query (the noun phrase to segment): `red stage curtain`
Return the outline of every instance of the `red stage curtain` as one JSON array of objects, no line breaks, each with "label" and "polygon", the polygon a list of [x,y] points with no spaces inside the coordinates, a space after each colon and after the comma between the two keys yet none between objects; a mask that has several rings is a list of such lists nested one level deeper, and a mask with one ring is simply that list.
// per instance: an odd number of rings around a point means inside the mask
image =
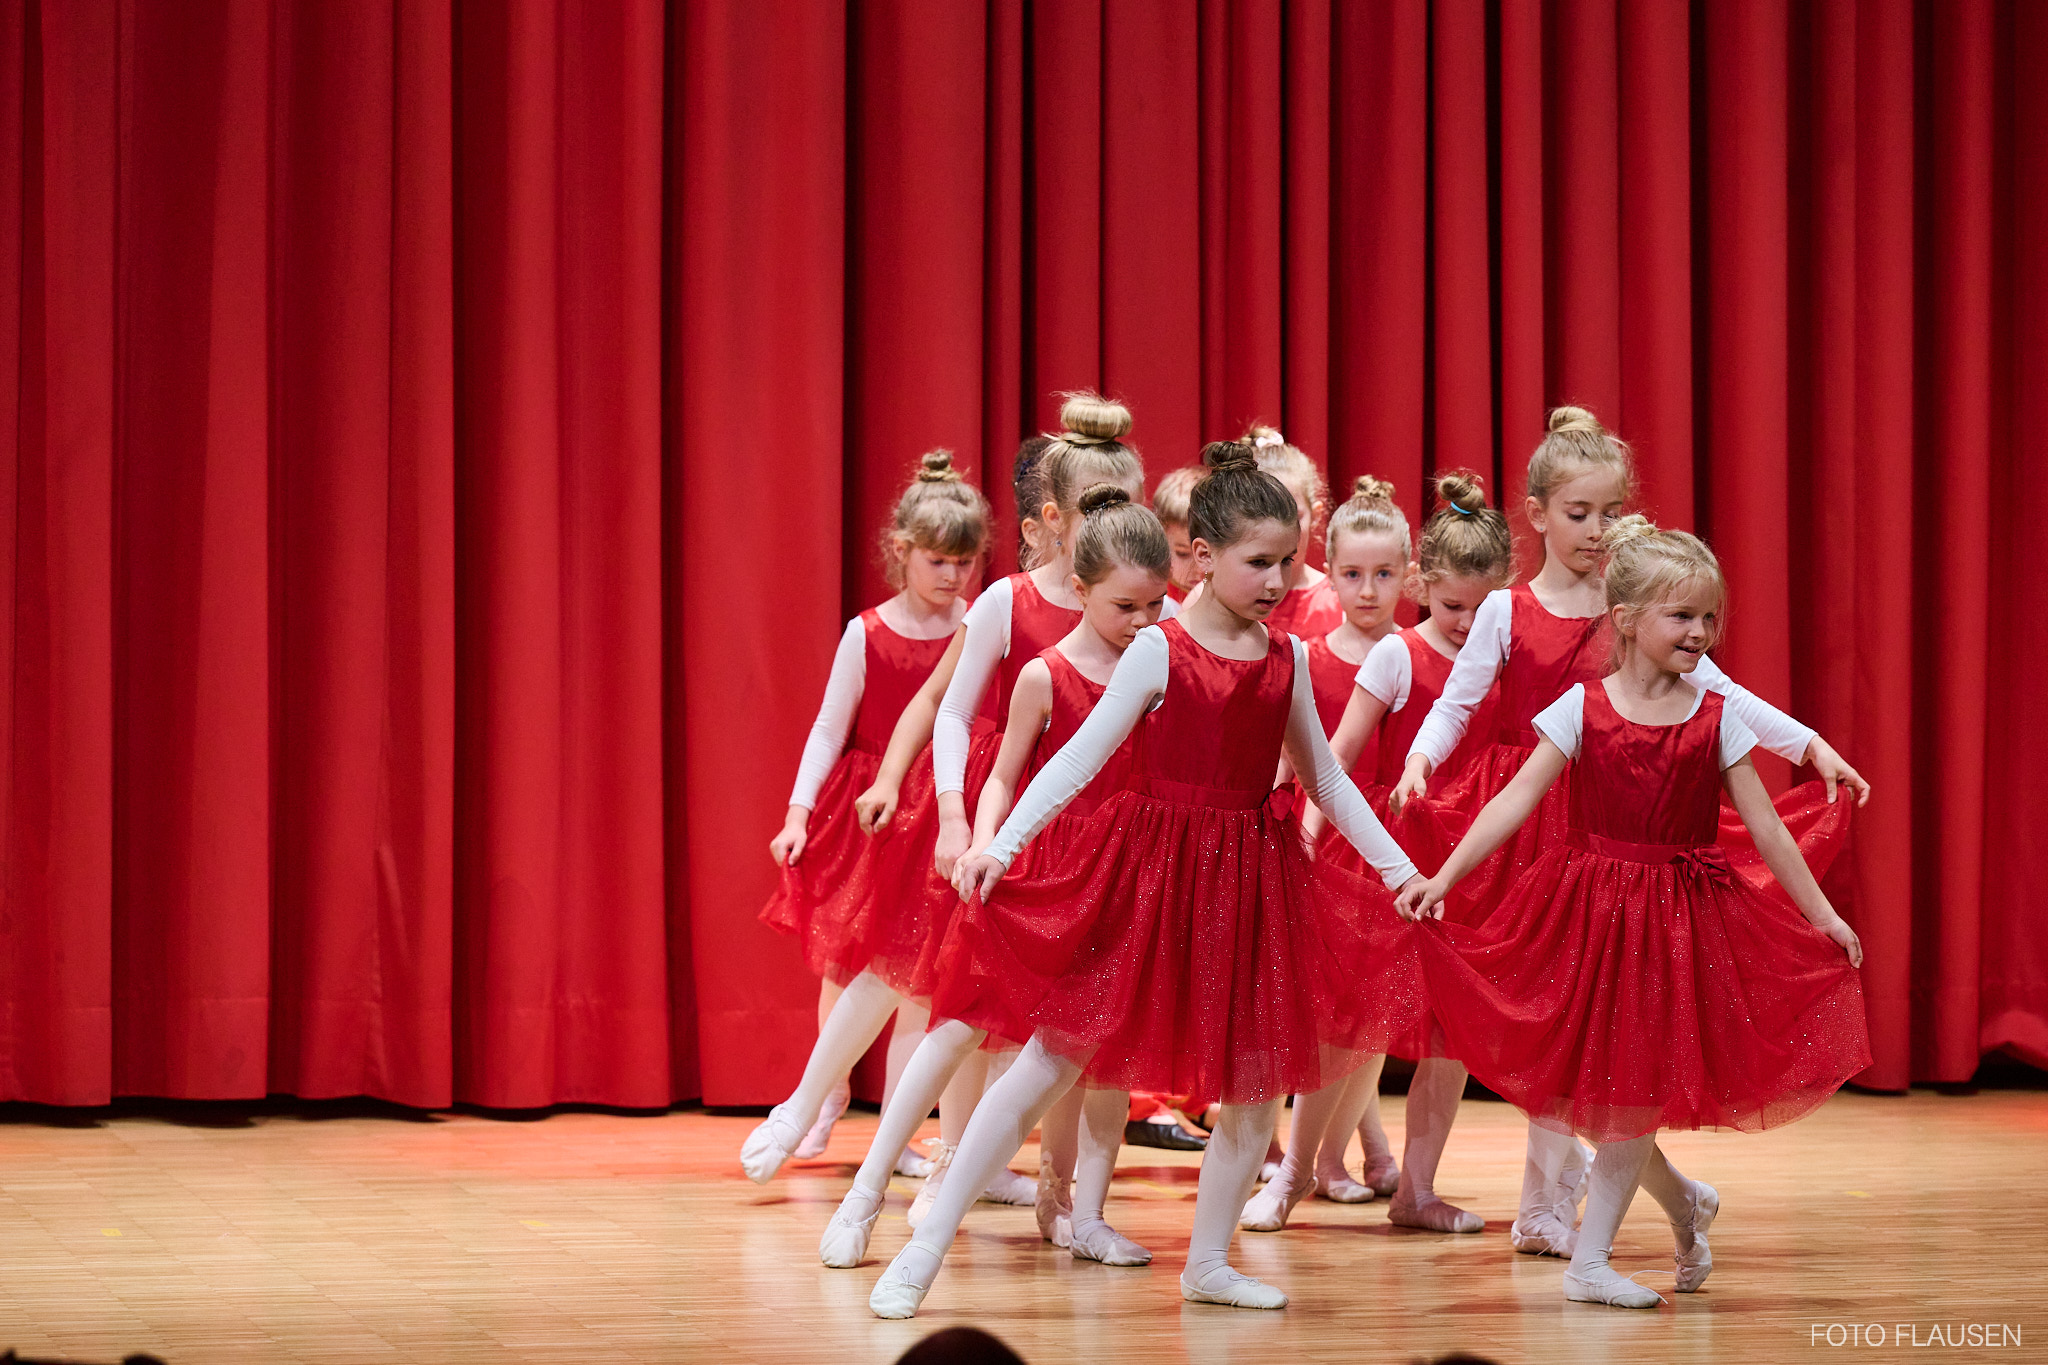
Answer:
[{"label": "red stage curtain", "polygon": [[1743,680],[1816,723],[1879,787],[1833,886],[1864,936],[1878,1087],[1965,1078],[1994,1046],[2048,1064],[2048,944],[2031,862],[2048,822],[2048,735],[2020,689],[2048,660],[2027,624],[2048,591],[2027,548],[2048,516],[2048,484],[2028,461],[2048,420],[2048,114],[2048,15],[2021,0],[1381,0],[869,0],[360,0],[7,0],[0,8],[0,861],[0,1097],[85,1105],[124,1093],[201,1097],[370,1094],[419,1105],[763,1103],[787,1091],[813,1030],[814,984],[753,915],[773,881],[766,851],[842,618],[883,593],[873,534],[918,451],[947,444],[1009,517],[1009,453],[1056,411],[1055,390],[1098,385],[1129,398],[1155,475],[1258,416],[1277,421],[1344,485],[1364,471],[1392,478],[1413,513],[1434,470],[1474,465],[1512,500],[1547,405],[1584,401],[1638,444],[1647,509],[1713,538],[1735,588],[1723,659]]}]

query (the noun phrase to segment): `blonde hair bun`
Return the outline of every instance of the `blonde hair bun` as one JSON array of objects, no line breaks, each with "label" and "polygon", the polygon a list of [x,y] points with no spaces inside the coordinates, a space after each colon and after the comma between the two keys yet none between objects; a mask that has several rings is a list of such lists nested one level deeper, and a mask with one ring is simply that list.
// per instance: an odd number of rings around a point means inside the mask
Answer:
[{"label": "blonde hair bun", "polygon": [[[1700,582],[1710,585],[1717,600],[1725,604],[1727,588],[1723,571],[1710,546],[1686,531],[1658,527],[1645,516],[1633,514],[1616,519],[1601,536],[1603,591],[1609,611],[1622,610],[1612,645],[1611,662],[1618,666],[1627,653],[1634,625],[1647,610]],[[1708,649],[1718,637],[1718,620],[1710,630]]]},{"label": "blonde hair bun", "polygon": [[1574,405],[1562,405],[1550,411],[1547,422],[1547,430],[1551,432],[1584,432],[1595,435],[1604,434],[1605,430],[1599,420],[1590,410]]},{"label": "blonde hair bun", "polygon": [[879,546],[888,582],[899,589],[904,581],[903,555],[912,546],[948,556],[975,556],[987,547],[989,509],[982,493],[952,468],[952,452],[936,448],[921,456],[915,473],[900,497],[892,516],[882,529]]},{"label": "blonde hair bun", "polygon": [[1610,469],[1620,480],[1623,502],[1632,499],[1638,486],[1634,458],[1628,444],[1608,430],[1592,412],[1580,406],[1564,405],[1550,411],[1544,436],[1530,458],[1526,483],[1527,496],[1540,505],[1547,505],[1557,488],[1581,474],[1597,468]]},{"label": "blonde hair bun", "polygon": [[939,483],[960,482],[961,476],[953,466],[953,451],[943,448],[935,448],[921,456],[916,481],[922,483]]},{"label": "blonde hair bun", "polygon": [[1412,557],[1413,549],[1410,527],[1406,515],[1394,502],[1395,486],[1389,481],[1367,474],[1355,478],[1352,497],[1336,509],[1329,519],[1325,541],[1326,555],[1333,561],[1338,557],[1340,534],[1391,536],[1399,545],[1403,562]]},{"label": "blonde hair bun", "polygon": [[1601,534],[1600,549],[1603,557],[1610,559],[1634,543],[1660,535],[1660,529],[1644,514],[1635,513],[1619,517]]},{"label": "blonde hair bun", "polygon": [[1062,438],[1072,444],[1096,444],[1120,442],[1131,431],[1134,420],[1130,409],[1122,403],[1090,391],[1074,391],[1059,395],[1063,400],[1059,416],[1063,429]]}]

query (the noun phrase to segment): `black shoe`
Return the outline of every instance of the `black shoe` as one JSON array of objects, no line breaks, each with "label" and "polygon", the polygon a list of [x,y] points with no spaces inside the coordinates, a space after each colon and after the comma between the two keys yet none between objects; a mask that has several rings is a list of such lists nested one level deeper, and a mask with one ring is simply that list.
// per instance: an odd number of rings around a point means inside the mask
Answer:
[{"label": "black shoe", "polygon": [[1141,1120],[1126,1123],[1124,1139],[1126,1145],[1185,1151],[1197,1151],[1206,1149],[1208,1138],[1202,1134],[1190,1131],[1178,1122],[1159,1122]]}]

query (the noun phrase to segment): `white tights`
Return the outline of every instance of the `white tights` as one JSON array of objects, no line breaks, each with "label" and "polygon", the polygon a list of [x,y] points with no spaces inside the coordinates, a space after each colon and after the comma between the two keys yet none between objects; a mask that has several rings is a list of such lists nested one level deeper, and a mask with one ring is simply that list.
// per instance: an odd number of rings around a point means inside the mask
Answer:
[{"label": "white tights", "polygon": [[[937,1103],[940,1110],[942,1140],[959,1145],[988,1085],[988,1055],[979,1049],[986,1032],[956,1020],[946,1020],[920,1038],[891,1097],[885,1103],[871,1147],[855,1177],[854,1188],[880,1203],[897,1158]],[[1085,1092],[1071,1087],[1051,1108],[1042,1125],[1042,1148],[1062,1180],[1075,1180],[1080,1156],[1093,1145],[1081,1136],[1084,1097],[1102,1094],[1105,1109],[1112,1100],[1128,1109],[1128,1098],[1121,1092]],[[1076,1190],[1076,1214],[1088,1208],[1099,1221],[1117,1146],[1110,1145],[1098,1193],[1092,1183]],[[1121,1118],[1115,1128],[1115,1141],[1121,1143]],[[1097,1165],[1103,1164],[1100,1151],[1092,1152]],[[1103,1125],[1090,1122],[1091,1134]],[[1007,1164],[1007,1154],[996,1166]]]},{"label": "white tights", "polygon": [[1359,1068],[1315,1092],[1295,1096],[1285,1155],[1275,1182],[1290,1191],[1301,1188],[1312,1174],[1327,1190],[1337,1181],[1350,1179],[1343,1163],[1351,1133],[1359,1128],[1366,1108],[1377,1093],[1385,1054],[1374,1054]]},{"label": "white tights", "polygon": [[[885,1102],[871,1147],[855,1177],[854,1185],[880,1202],[900,1151],[911,1141],[935,1104],[941,1105],[942,1131],[956,1110],[971,1112],[981,1086],[986,1064],[967,1065],[976,1058],[984,1033],[958,1021],[947,1021],[922,1036],[903,1071],[893,1095]],[[967,1085],[976,1092],[971,1098],[958,1093]],[[964,1116],[957,1121],[965,1127]]]},{"label": "white tights", "polygon": [[1548,1211],[1563,1198],[1561,1183],[1563,1168],[1577,1139],[1532,1122],[1528,1125],[1523,1187],[1517,1221],[1528,1219]]},{"label": "white tights", "polygon": [[1657,1145],[1654,1133],[1625,1141],[1601,1144],[1595,1159],[1579,1236],[1569,1273],[1591,1283],[1619,1277],[1610,1267],[1609,1258],[1621,1223],[1639,1187],[1648,1192],[1674,1224],[1690,1222],[1694,1209],[1693,1185],[1675,1169]]},{"label": "white tights", "polygon": [[[953,1170],[931,1209],[886,1276],[927,1289],[933,1283],[964,1218],[978,1194],[1021,1147],[1058,1098],[1074,1085],[1083,1068],[1079,1062],[1050,1052],[1036,1036],[981,1100],[953,1159]],[[1187,1277],[1196,1282],[1213,1268],[1223,1267],[1239,1214],[1255,1180],[1277,1117],[1278,1100],[1255,1106],[1225,1105],[1205,1154],[1199,1182]],[[1085,1132],[1108,1126],[1107,1101],[1090,1104],[1084,1096]],[[1089,1160],[1080,1161],[1076,1176],[1107,1188],[1107,1171],[1091,1171]],[[1076,1232],[1083,1226],[1083,1191],[1076,1188]]]},{"label": "white tights", "polygon": [[1017,1152],[1054,1103],[1077,1080],[1082,1067],[1068,1059],[1049,1053],[1035,1037],[1009,1069],[984,1094],[953,1158],[951,1173],[909,1243],[885,1274],[926,1289],[930,1288],[967,1212],[980,1193]]},{"label": "white tights", "polygon": [[1275,1129],[1282,1100],[1278,1099],[1250,1105],[1223,1104],[1202,1159],[1188,1258],[1182,1283],[1217,1292],[1234,1276],[1228,1264],[1228,1251],[1244,1206],[1251,1193]]},{"label": "white tights", "polygon": [[[926,1006],[908,999],[901,999],[894,1014],[894,1025],[886,1055],[883,1103],[885,1108],[905,1067],[919,1044],[929,1024],[929,1012]],[[829,978],[821,979],[818,1007],[818,1027],[821,1036],[844,989]],[[848,1084],[849,1076],[842,1076],[834,1089]],[[837,1108],[843,1110],[845,1106],[842,1098]]]},{"label": "white tights", "polygon": [[796,1090],[770,1115],[784,1131],[784,1146],[792,1149],[816,1121],[826,1099],[875,1040],[892,1014],[905,1007],[919,1010],[870,971],[863,971],[839,994],[824,1021]]},{"label": "white tights", "polygon": [[1069,1129],[1079,1139],[1067,1157],[1072,1181],[1072,1238],[1077,1248],[1117,1236],[1104,1220],[1104,1209],[1130,1107],[1129,1093],[1121,1090],[1089,1089],[1076,1085],[1055,1105],[1041,1125],[1041,1139],[1053,1160],[1054,1169],[1062,1174],[1059,1155],[1049,1149],[1061,1126],[1062,1111],[1071,1099],[1075,1122]]}]

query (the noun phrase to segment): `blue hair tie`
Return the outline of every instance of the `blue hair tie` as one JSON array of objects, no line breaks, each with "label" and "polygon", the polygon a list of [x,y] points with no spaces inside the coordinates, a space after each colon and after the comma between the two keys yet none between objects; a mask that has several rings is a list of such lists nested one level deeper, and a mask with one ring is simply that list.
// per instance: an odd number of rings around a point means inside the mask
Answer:
[{"label": "blue hair tie", "polygon": [[1446,505],[1459,514],[1468,517],[1478,515],[1484,508],[1475,510],[1471,509],[1467,509],[1454,502],[1449,502]]}]

